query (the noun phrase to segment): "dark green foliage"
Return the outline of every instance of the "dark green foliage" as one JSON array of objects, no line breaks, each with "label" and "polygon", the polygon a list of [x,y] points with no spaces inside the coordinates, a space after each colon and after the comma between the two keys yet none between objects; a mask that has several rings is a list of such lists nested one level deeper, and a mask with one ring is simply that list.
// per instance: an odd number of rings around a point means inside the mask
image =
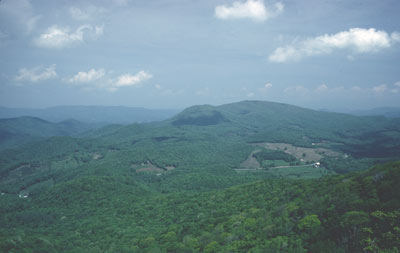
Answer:
[{"label": "dark green foliage", "polygon": [[215,125],[219,123],[225,122],[226,120],[222,114],[218,111],[214,110],[208,111],[203,111],[201,107],[199,111],[197,111],[197,112],[193,110],[195,108],[191,108],[190,112],[186,111],[185,111],[179,115],[174,119],[173,119],[172,123],[174,126],[191,125],[200,126],[204,126]]},{"label": "dark green foliage", "polygon": [[[254,101],[219,106],[202,106],[189,108],[169,121],[124,126],[114,125],[82,134],[81,138],[53,137],[27,144],[18,149],[1,151],[0,156],[0,218],[0,252],[270,252],[397,252],[399,248],[400,224],[400,163],[390,163],[365,171],[370,165],[400,158],[397,149],[400,136],[398,121],[390,119],[318,112],[288,105]],[[290,166],[300,161],[301,156],[296,158],[282,151],[266,150],[250,143],[281,142],[309,148],[324,148],[320,168],[308,165],[303,168]],[[284,168],[235,173],[251,154],[262,164],[268,162],[287,163]],[[314,175],[302,175],[298,170],[315,169]],[[321,175],[359,171],[351,174],[323,176]],[[329,156],[327,149],[335,151]]]},{"label": "dark green foliage", "polygon": [[49,122],[38,118],[28,117],[19,117],[21,118],[0,119],[0,149],[17,147],[23,144],[49,137],[56,136],[72,136],[89,130],[96,127],[95,125],[86,124],[75,120],[67,120],[57,123]]},{"label": "dark green foliage", "polygon": [[125,252],[133,251],[168,252],[202,251],[206,252],[223,251],[246,252],[250,251],[273,252],[396,252],[400,246],[400,211],[400,187],[398,183],[400,179],[400,163],[392,163],[361,173],[345,176],[332,176],[317,180],[301,180],[269,179],[264,181],[213,192],[199,193],[177,193],[161,194],[147,190],[132,178],[104,177],[85,177],[58,185],[35,197],[24,199],[7,195],[1,196],[0,245],[2,251],[27,249],[70,252],[91,250]]},{"label": "dark green foliage", "polygon": [[296,158],[282,151],[270,150],[265,150],[265,149],[261,151],[254,154],[253,156],[261,163],[265,160],[282,160],[288,162],[288,163],[296,161]]}]

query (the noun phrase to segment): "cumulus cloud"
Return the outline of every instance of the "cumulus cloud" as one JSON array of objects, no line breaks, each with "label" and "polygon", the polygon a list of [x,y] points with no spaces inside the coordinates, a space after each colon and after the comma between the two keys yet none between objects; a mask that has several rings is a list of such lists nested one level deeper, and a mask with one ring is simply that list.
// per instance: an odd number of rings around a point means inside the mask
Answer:
[{"label": "cumulus cloud", "polygon": [[381,85],[379,85],[372,88],[373,91],[377,93],[382,93],[386,91],[387,89],[387,85],[383,84]]},{"label": "cumulus cloud", "polygon": [[264,21],[268,19],[278,15],[282,13],[284,9],[284,5],[280,2],[275,3],[273,6],[266,6],[262,0],[247,0],[246,2],[242,2],[236,1],[230,6],[224,5],[220,5],[215,7],[215,16],[220,19],[239,19],[246,18],[251,19],[255,21]]},{"label": "cumulus cloud", "polygon": [[272,87],[273,85],[270,83],[266,83],[264,86],[264,88],[268,89]]},{"label": "cumulus cloud", "polygon": [[361,53],[376,52],[391,47],[396,43],[400,42],[400,36],[398,32],[393,32],[391,35],[384,31],[374,29],[374,28],[367,29],[359,28],[351,28],[351,29],[331,35],[326,34],[321,36],[300,41],[284,47],[279,47],[269,56],[269,60],[273,62],[284,62],[296,60],[299,60],[304,57],[316,55],[329,54],[333,52],[331,51],[342,49],[347,49],[355,53]]},{"label": "cumulus cloud", "polygon": [[33,82],[37,82],[47,80],[47,79],[51,79],[57,77],[57,74],[55,70],[56,66],[55,64],[52,65],[46,68],[44,68],[41,66],[35,67],[31,69],[23,68],[19,70],[19,74],[15,77],[15,81],[20,82],[24,81]]},{"label": "cumulus cloud", "polygon": [[258,89],[261,93],[267,93],[270,88],[272,88],[273,84],[272,86],[272,83],[266,82],[268,83],[265,83],[262,87]]},{"label": "cumulus cloud", "polygon": [[316,89],[317,92],[323,92],[328,90],[328,86],[325,84],[321,84],[323,85],[319,85]]},{"label": "cumulus cloud", "polygon": [[[80,84],[84,85],[84,89],[88,90],[97,89],[105,89],[111,91],[115,91],[119,89],[119,88],[131,86],[139,87],[143,81],[147,80],[153,77],[151,74],[144,71],[140,71],[134,75],[129,73],[116,76],[112,76],[112,71],[107,73],[103,68],[97,70],[93,68],[86,72],[82,70],[76,74],[68,79],[63,79],[67,82],[74,84]],[[162,89],[162,87],[157,84],[155,89]]]},{"label": "cumulus cloud", "polygon": [[92,39],[96,39],[99,36],[103,34],[103,27],[101,26],[83,25],[78,27],[75,31],[70,31],[69,27],[60,27],[56,25],[53,25],[44,33],[34,40],[35,45],[39,47],[55,49],[59,49],[72,46],[83,42],[86,36]]},{"label": "cumulus cloud", "polygon": [[127,86],[136,86],[140,84],[141,82],[146,80],[152,78],[152,75],[142,70],[143,71],[140,71],[136,74],[135,75],[129,74],[125,74],[118,77],[116,81],[111,85],[115,88]]},{"label": "cumulus cloud", "polygon": [[105,73],[104,69],[98,69],[100,70],[92,69],[87,72],[79,72],[74,76],[68,80],[71,83],[86,83],[95,81],[101,79],[105,74]]}]

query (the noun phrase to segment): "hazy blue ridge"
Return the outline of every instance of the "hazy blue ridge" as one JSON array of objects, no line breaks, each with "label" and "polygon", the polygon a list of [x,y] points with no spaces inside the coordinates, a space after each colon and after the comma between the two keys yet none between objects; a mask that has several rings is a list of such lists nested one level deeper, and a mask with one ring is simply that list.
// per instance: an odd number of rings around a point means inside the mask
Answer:
[{"label": "hazy blue ridge", "polygon": [[150,109],[135,107],[113,106],[58,106],[42,109],[12,108],[0,107],[0,118],[11,118],[25,116],[37,117],[52,122],[58,122],[70,119],[74,119],[83,122],[89,123],[112,124],[125,124],[156,121],[164,120],[171,117],[180,111],[179,110],[157,109]]}]

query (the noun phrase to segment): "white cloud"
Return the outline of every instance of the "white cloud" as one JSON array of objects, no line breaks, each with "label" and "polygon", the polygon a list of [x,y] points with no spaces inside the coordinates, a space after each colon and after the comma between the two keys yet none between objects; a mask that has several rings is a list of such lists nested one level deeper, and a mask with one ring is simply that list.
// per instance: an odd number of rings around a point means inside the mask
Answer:
[{"label": "white cloud", "polygon": [[400,33],[398,32],[393,32],[391,35],[391,37],[392,41],[396,42],[400,42]]},{"label": "white cloud", "polygon": [[299,60],[301,57],[301,52],[302,51],[298,50],[292,46],[288,46],[284,48],[282,47],[280,47],[275,50],[272,55],[269,56],[269,60],[273,62],[284,62],[290,60]]},{"label": "white cloud", "polygon": [[270,88],[272,88],[273,85],[271,83],[267,82],[268,83],[265,83],[262,87],[258,89],[260,92],[265,94],[266,93],[267,93]]},{"label": "white cloud", "polygon": [[15,77],[15,81],[19,82],[23,81],[36,82],[43,81],[49,79],[51,79],[57,77],[57,74],[55,70],[56,65],[54,64],[46,68],[41,67],[41,66],[30,69],[23,68],[19,70],[19,74]]},{"label": "white cloud", "polygon": [[159,90],[162,89],[162,86],[158,84],[157,85],[156,83],[155,88]]},{"label": "white cloud", "polygon": [[255,93],[251,92],[250,92],[246,94],[246,97],[251,98],[255,96]]},{"label": "white cloud", "polygon": [[91,18],[90,14],[86,12],[79,8],[75,7],[70,7],[70,9],[69,11],[72,18],[78,20],[87,20]]},{"label": "white cloud", "polygon": [[221,5],[215,7],[215,16],[220,19],[238,19],[247,18],[251,19],[255,21],[264,21],[270,18],[278,15],[282,13],[285,6],[280,2],[275,3],[274,6],[266,6],[262,0],[247,0],[246,2],[242,2],[236,1],[231,6]]},{"label": "white cloud", "polygon": [[[150,79],[152,75],[144,71],[140,71],[134,75],[130,74],[126,74],[120,75],[116,77],[110,76],[114,71],[106,71],[102,68],[97,70],[93,68],[86,72],[81,71],[72,77],[68,79],[64,79],[64,81],[75,84],[86,84],[82,88],[86,90],[101,89],[105,89],[111,91],[115,91],[123,87],[132,86],[139,87],[143,81]],[[154,87],[161,90],[163,88],[158,84]]]},{"label": "white cloud", "polygon": [[395,83],[394,82],[394,86],[400,87],[400,81],[399,81]]},{"label": "white cloud", "polygon": [[69,82],[74,83],[86,83],[98,80],[102,78],[105,74],[105,73],[104,69],[98,69],[100,70],[92,69],[87,72],[79,72],[74,76],[68,80]]},{"label": "white cloud", "polygon": [[95,26],[95,30],[93,31],[95,31],[95,35],[99,36],[102,35],[103,35],[104,31],[104,25],[100,26]]},{"label": "white cloud", "polygon": [[152,78],[152,75],[142,70],[135,74],[136,75],[128,74],[120,75],[115,82],[113,82],[112,86],[113,88],[117,88],[127,86],[136,86],[140,84],[142,82],[151,78]]},{"label": "white cloud", "polygon": [[264,86],[264,88],[268,89],[272,87],[273,85],[270,83],[266,83]]},{"label": "white cloud", "polygon": [[95,18],[104,13],[107,11],[105,8],[93,6],[94,5],[91,5],[83,9],[76,7],[70,7],[69,12],[72,18],[79,21],[91,20],[91,19]]},{"label": "white cloud", "polygon": [[34,40],[36,46],[46,48],[59,49],[67,47],[83,42],[86,35],[94,39],[103,34],[103,27],[98,26],[94,27],[91,25],[85,25],[79,26],[76,30],[71,32],[69,28],[65,27],[58,27],[57,25],[53,25],[44,33]]},{"label": "white cloud", "polygon": [[386,91],[387,89],[387,85],[383,84],[381,85],[379,85],[372,88],[373,91],[377,93],[382,93]]},{"label": "white cloud", "polygon": [[347,31],[340,32],[332,35],[327,34],[313,38],[311,38],[283,47],[279,47],[269,56],[269,60],[273,62],[282,62],[299,60],[304,57],[316,55],[329,54],[334,50],[339,49],[347,49],[357,53],[361,53],[376,52],[392,46],[396,43],[400,42],[400,34],[394,31],[391,35],[384,31],[374,29],[374,28],[367,29],[359,28],[352,28]]},{"label": "white cloud", "polygon": [[316,88],[317,93],[318,92],[323,92],[328,90],[328,86],[325,84],[323,84],[319,86]]},{"label": "white cloud", "polygon": [[353,91],[357,91],[355,92],[360,91],[363,89],[358,86],[354,86],[350,89]]}]

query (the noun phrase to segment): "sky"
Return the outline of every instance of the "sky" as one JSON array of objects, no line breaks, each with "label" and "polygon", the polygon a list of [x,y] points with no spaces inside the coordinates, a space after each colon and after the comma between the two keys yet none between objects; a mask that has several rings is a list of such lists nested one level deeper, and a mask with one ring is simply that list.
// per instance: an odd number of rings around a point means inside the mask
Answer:
[{"label": "sky", "polygon": [[351,109],[357,110],[381,107],[400,107],[400,4],[399,0],[283,0],[279,1],[255,0],[88,0],[0,0],[0,106],[38,108],[62,105],[117,105],[152,108],[182,109],[191,105],[204,104],[218,105],[246,100],[262,100],[285,103],[316,109],[340,110]]}]

